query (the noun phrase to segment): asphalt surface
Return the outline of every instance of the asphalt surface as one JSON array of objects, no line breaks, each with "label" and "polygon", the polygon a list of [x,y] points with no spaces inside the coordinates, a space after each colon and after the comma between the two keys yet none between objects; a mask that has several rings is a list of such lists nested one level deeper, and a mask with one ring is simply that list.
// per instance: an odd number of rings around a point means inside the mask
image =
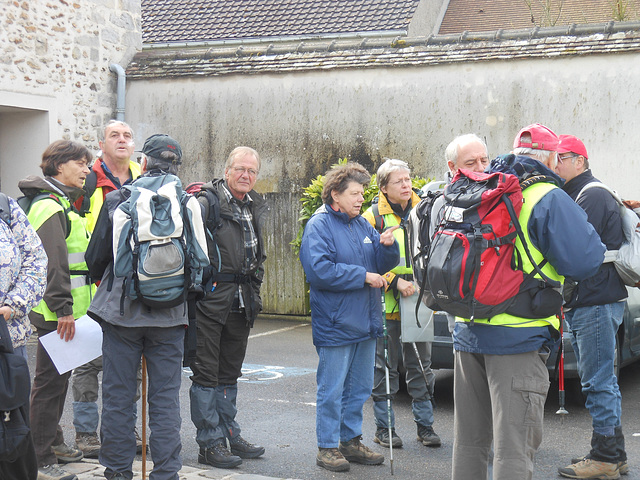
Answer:
[{"label": "asphalt surface", "polygon": [[[195,439],[195,429],[190,420],[188,391],[190,384],[188,369],[184,371],[181,393],[182,417],[182,457],[185,468],[182,477],[188,474],[206,478],[256,479],[265,477],[322,480],[347,476],[352,479],[365,480],[387,479],[391,477],[389,451],[372,442],[375,428],[370,400],[365,406],[365,418],[363,428],[363,442],[387,457],[381,466],[352,465],[349,473],[332,473],[316,466],[315,417],[315,372],[317,357],[311,338],[311,328],[309,324],[259,318],[251,335],[238,395],[238,421],[242,428],[242,436],[251,442],[265,446],[266,452],[262,458],[244,461],[240,467],[232,470],[210,469],[197,463],[198,448]],[[416,429],[411,415],[410,397],[402,390],[395,401],[396,429],[404,441],[404,447],[393,451],[394,478],[449,480],[453,437],[453,372],[449,370],[436,371],[437,380],[435,393],[437,402],[434,427],[444,443],[441,448],[429,448],[416,441]],[[537,454],[534,476],[536,480],[559,478],[557,468],[568,464],[571,457],[588,453],[591,432],[591,419],[571,385],[567,386],[567,415],[557,415],[558,405],[557,385],[553,382],[545,409],[545,430],[543,442]],[[625,480],[640,480],[640,362],[622,369],[620,384],[623,397],[623,425],[631,470]],[[70,390],[61,423],[67,442],[72,443],[75,436],[72,423],[71,395]],[[35,346],[33,341],[28,348],[33,373]],[[94,464],[90,479],[99,473]]]}]

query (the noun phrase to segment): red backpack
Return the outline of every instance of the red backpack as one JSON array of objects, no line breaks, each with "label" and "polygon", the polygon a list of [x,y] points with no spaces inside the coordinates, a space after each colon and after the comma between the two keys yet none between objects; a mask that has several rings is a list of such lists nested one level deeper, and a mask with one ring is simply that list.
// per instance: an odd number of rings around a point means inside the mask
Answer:
[{"label": "red backpack", "polygon": [[[532,257],[518,220],[523,201],[522,190],[518,176],[502,173],[479,173],[461,169],[444,191],[445,205],[441,213],[442,218],[428,245],[421,245],[422,254],[427,256],[423,263],[425,267],[422,277],[421,294],[425,296],[425,303],[434,310],[441,310],[473,321],[474,317],[487,318],[506,312],[527,318],[544,318],[558,312],[563,299],[559,291],[561,284],[548,278],[540,269],[546,260],[539,267]],[[526,254],[534,267],[533,273],[525,274],[522,269],[522,260],[514,245],[517,237],[521,239]],[[543,281],[534,277],[535,273],[539,274]],[[421,222],[420,229],[429,228]],[[543,295],[539,297],[541,290],[548,290]]]}]

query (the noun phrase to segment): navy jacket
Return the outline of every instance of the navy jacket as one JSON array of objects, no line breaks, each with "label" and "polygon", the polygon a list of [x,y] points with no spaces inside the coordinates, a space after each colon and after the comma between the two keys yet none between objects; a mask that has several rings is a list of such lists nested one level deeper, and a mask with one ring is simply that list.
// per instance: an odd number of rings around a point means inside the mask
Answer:
[{"label": "navy jacket", "polygon": [[382,317],[381,290],[365,283],[366,272],[385,274],[399,263],[399,247],[396,241],[391,247],[380,244],[378,232],[361,215],[350,220],[347,214],[334,211],[330,206],[324,205],[311,218],[305,228],[299,256],[310,286],[310,300],[312,319],[313,343],[317,346],[343,346],[382,336]]},{"label": "navy jacket", "polygon": [[[608,250],[617,250],[624,241],[624,237],[619,207],[612,195],[604,189],[598,188],[590,188],[584,192],[577,203],[587,214],[589,223],[593,226]],[[623,282],[617,273],[613,263],[606,263],[601,265],[596,274],[579,282],[566,307],[581,307],[614,303],[627,297],[627,291]],[[565,183],[563,189],[574,201],[585,185],[598,181],[589,169]]]}]

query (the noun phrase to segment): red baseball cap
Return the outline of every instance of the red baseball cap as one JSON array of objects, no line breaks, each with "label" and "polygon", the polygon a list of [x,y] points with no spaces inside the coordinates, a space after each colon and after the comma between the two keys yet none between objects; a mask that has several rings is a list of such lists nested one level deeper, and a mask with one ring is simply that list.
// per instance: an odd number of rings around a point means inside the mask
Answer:
[{"label": "red baseball cap", "polygon": [[588,159],[588,156],[586,148],[584,144],[581,140],[574,136],[570,135],[559,135],[559,142],[557,150],[558,153],[572,153],[580,155],[587,159]]},{"label": "red baseball cap", "polygon": [[513,148],[528,148],[552,151],[556,151],[558,144],[558,137],[554,132],[542,124],[536,123],[525,127],[517,134],[514,140]]}]

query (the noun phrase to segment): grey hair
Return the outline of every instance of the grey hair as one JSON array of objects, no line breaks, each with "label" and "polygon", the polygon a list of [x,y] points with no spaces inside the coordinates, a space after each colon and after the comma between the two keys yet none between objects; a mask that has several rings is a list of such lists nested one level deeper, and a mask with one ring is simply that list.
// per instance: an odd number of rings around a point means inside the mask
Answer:
[{"label": "grey hair", "polygon": [[133,129],[128,124],[123,121],[112,119],[111,119],[106,125],[102,132],[102,141],[106,141],[106,132],[108,128],[118,125],[126,127],[130,130],[132,138],[133,138],[134,134]]},{"label": "grey hair", "polygon": [[401,160],[395,159],[386,159],[384,163],[378,168],[376,180],[379,187],[384,187],[388,184],[391,173],[400,170],[406,170],[410,174],[411,171],[409,165],[405,162]]},{"label": "grey hair", "polygon": [[225,171],[232,167],[234,163],[237,158],[241,158],[248,154],[252,155],[256,158],[258,165],[258,171],[260,170],[261,162],[260,157],[257,151],[252,148],[244,146],[240,146],[233,149],[229,155],[226,162],[225,167]]},{"label": "grey hair", "polygon": [[534,149],[527,147],[518,147],[513,150],[513,154],[527,156],[535,159],[543,163],[547,161],[552,154],[556,153],[555,151],[538,149]]},{"label": "grey hair", "polygon": [[174,152],[169,151],[165,151],[161,153],[161,158],[147,156],[146,170],[158,169],[164,172],[172,174],[177,176],[181,158]]},{"label": "grey hair", "polygon": [[459,149],[464,146],[472,142],[478,142],[482,144],[486,152],[488,151],[487,146],[485,142],[482,138],[477,135],[473,133],[469,133],[458,136],[453,139],[447,147],[445,151],[445,160],[447,163],[447,167],[449,162],[457,165],[458,159]]}]

